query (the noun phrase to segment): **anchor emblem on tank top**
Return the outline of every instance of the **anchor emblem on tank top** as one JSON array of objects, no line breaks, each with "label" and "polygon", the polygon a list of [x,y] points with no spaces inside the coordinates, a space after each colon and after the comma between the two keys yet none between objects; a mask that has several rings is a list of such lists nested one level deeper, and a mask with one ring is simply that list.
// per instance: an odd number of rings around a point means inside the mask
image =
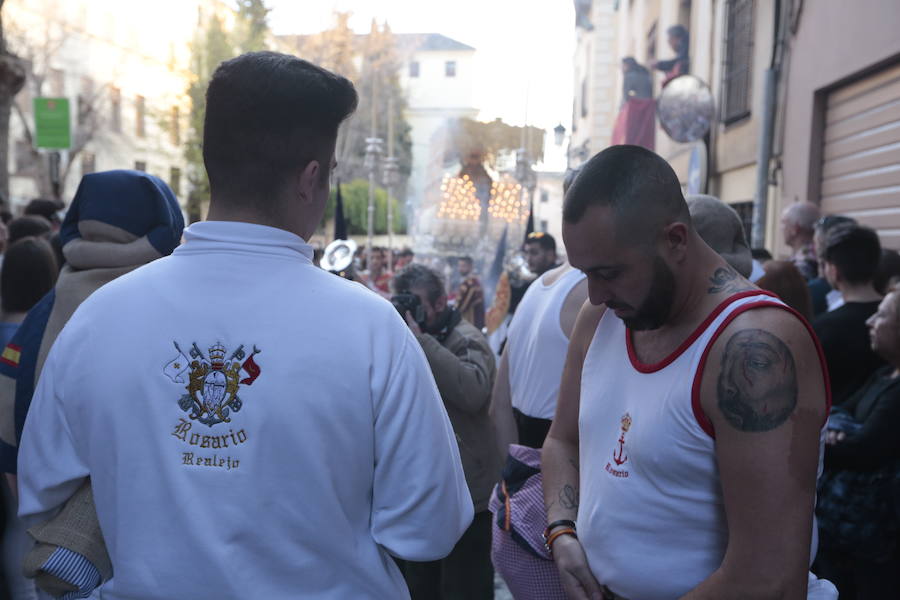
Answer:
[{"label": "anchor emblem on tank top", "polygon": [[[613,460],[616,466],[620,467],[629,460],[625,450],[625,436],[632,424],[632,419],[629,413],[625,413],[621,420],[621,432],[612,455]],[[629,472],[625,469],[617,468],[613,467],[611,463],[608,462],[605,470],[615,477],[628,478]]]}]

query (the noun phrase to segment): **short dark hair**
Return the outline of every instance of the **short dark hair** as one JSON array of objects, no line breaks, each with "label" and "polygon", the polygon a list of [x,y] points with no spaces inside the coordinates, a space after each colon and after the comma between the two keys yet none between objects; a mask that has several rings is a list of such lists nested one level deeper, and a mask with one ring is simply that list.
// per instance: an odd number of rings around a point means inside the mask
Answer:
[{"label": "short dark hair", "polygon": [[525,245],[536,244],[543,250],[556,252],[556,243],[554,237],[548,233],[544,232],[534,232],[526,236]]},{"label": "short dark hair", "polygon": [[353,84],[347,79],[294,56],[266,51],[244,54],[220,64],[213,75],[207,91],[203,143],[203,156],[212,191],[227,190],[231,197],[274,195],[281,191],[291,174],[316,159],[322,163],[322,182],[329,177],[331,154],[338,127],[357,107],[358,97]]},{"label": "short dark hair", "polygon": [[832,228],[827,232],[824,247],[824,257],[825,261],[835,266],[842,279],[850,283],[859,284],[873,281],[881,258],[881,247],[877,232],[867,227],[851,224],[844,224]]},{"label": "short dark hair", "polygon": [[814,230],[824,234],[828,232],[831,229],[840,225],[856,225],[857,221],[853,218],[842,215],[836,215],[832,214],[823,216],[814,223]]},{"label": "short dark hair", "polygon": [[30,200],[24,211],[24,215],[37,215],[43,217],[52,223],[59,223],[60,219],[58,213],[64,207],[62,203],[55,200],[43,198],[38,198]]},{"label": "short dark hair", "polygon": [[882,248],[882,254],[873,281],[874,289],[884,296],[888,293],[891,281],[900,276],[900,253],[892,249]]},{"label": "short dark hair", "polygon": [[471,256],[463,256],[459,257],[458,262],[465,262],[469,264],[473,264],[473,260]]},{"label": "short dark hair", "polygon": [[580,164],[579,166],[572,168],[568,169],[565,174],[563,182],[563,194],[565,195],[568,191],[572,184],[580,173],[581,173],[582,167]]},{"label": "short dark hair", "polygon": [[440,297],[446,293],[443,281],[440,275],[432,269],[424,265],[413,263],[406,266],[398,273],[394,276],[393,283],[395,293],[409,293],[412,288],[420,287],[424,289],[430,303],[434,304]]},{"label": "short dark hair", "polygon": [[655,153],[640,146],[628,145],[616,145],[605,149],[588,160],[566,194],[563,209],[563,219],[569,223],[578,223],[590,206],[601,205],[613,207],[618,225],[628,228],[629,236],[633,238],[633,226],[641,223],[641,229],[656,232],[663,226],[676,220],[690,225],[691,219],[678,177],[668,163]]},{"label": "short dark hair", "polygon": [[50,234],[52,230],[50,222],[43,217],[35,215],[26,215],[12,220],[8,225],[8,242],[10,246],[17,241],[27,237],[35,237],[46,236]]},{"label": "short dark hair", "polygon": [[0,303],[4,312],[27,312],[45,295],[54,287],[58,274],[58,267],[50,243],[40,238],[26,237],[10,245],[5,254],[0,274]]},{"label": "short dark hair", "polygon": [[397,252],[397,256],[405,257],[409,256],[410,257],[414,257],[414,253],[410,248],[406,247]]}]

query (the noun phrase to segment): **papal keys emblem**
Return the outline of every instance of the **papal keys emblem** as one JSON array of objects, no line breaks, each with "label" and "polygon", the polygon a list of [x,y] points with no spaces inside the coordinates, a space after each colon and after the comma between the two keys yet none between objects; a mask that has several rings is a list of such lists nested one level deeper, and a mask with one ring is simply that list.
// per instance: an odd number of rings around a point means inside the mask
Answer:
[{"label": "papal keys emblem", "polygon": [[248,357],[242,344],[229,355],[227,348],[219,342],[208,348],[208,353],[204,354],[196,343],[192,343],[188,359],[177,342],[173,342],[178,355],[166,364],[163,371],[174,383],[185,384],[184,373],[188,371],[187,393],[182,395],[178,402],[181,409],[189,414],[189,418],[211,427],[219,423],[231,422],[230,414],[241,410],[243,403],[238,394],[241,385],[252,385],[262,372],[254,357],[261,351],[254,346]]}]

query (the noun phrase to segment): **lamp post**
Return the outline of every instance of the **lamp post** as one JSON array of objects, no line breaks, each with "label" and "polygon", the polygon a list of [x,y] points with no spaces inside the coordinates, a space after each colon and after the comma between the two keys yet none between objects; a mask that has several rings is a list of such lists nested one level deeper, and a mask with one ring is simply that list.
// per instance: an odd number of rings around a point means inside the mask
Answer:
[{"label": "lamp post", "polygon": [[392,199],[394,187],[397,181],[398,165],[398,160],[394,154],[394,105],[393,96],[389,96],[388,103],[388,118],[387,151],[388,155],[384,163],[383,181],[387,192],[387,223],[388,245],[388,272],[392,274],[394,265],[393,224],[393,220],[394,216]]},{"label": "lamp post", "polygon": [[368,171],[369,176],[367,218],[367,233],[366,264],[367,270],[370,266],[374,233],[375,217],[375,195],[376,173],[378,165],[378,159],[382,149],[382,139],[374,136],[366,138],[366,151],[365,155],[364,166]]},{"label": "lamp post", "polygon": [[554,138],[556,146],[562,146],[565,138],[566,128],[560,123],[553,129],[554,133]]},{"label": "lamp post", "polygon": [[527,190],[528,194],[528,203],[529,211],[533,212],[533,202],[534,192],[536,188],[536,174],[533,167],[530,155],[526,147],[522,147],[517,151],[515,172],[516,178],[522,186],[523,190]]}]

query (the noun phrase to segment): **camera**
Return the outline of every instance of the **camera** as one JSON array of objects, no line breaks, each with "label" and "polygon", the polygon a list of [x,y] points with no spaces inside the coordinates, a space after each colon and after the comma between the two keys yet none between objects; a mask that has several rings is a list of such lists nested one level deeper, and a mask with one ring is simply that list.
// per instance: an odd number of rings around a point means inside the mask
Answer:
[{"label": "camera", "polygon": [[425,309],[418,296],[410,293],[400,293],[391,297],[391,302],[405,320],[406,313],[409,312],[413,319],[419,326],[420,328],[424,329],[426,320]]}]

